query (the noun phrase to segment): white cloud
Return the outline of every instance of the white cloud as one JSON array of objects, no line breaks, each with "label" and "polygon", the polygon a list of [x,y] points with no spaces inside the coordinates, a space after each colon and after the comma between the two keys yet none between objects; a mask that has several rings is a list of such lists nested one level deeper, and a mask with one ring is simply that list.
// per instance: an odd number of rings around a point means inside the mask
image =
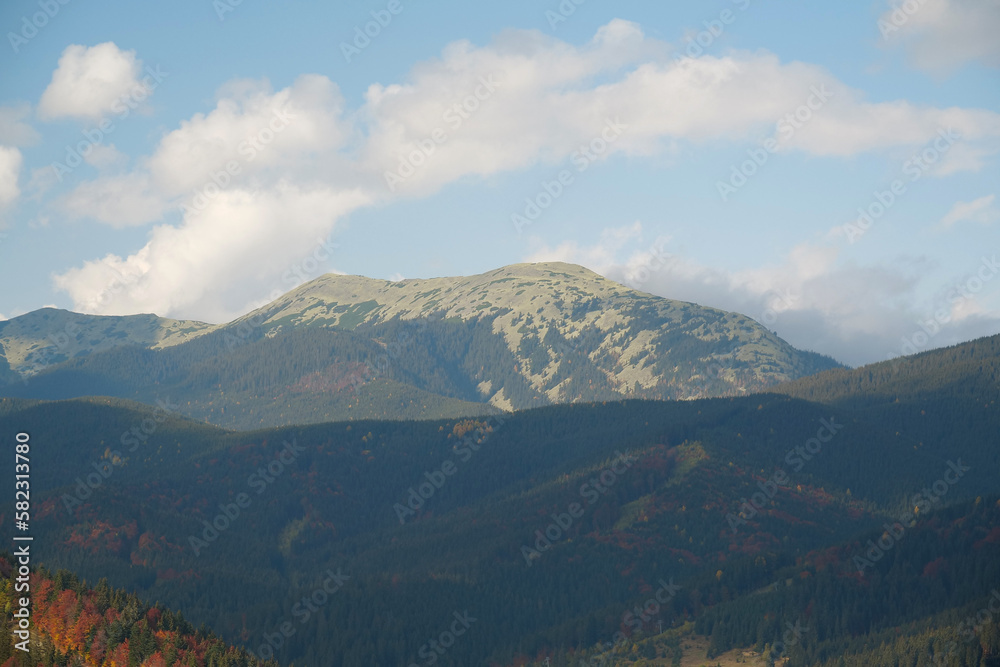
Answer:
[{"label": "white cloud", "polygon": [[17,146],[24,146],[36,143],[39,137],[37,131],[22,119],[30,117],[31,110],[30,105],[24,103],[12,106],[0,106],[0,145]]},{"label": "white cloud", "polygon": [[[261,201],[298,201],[304,192],[328,201],[330,212],[387,202],[398,196],[426,196],[455,181],[566,161],[585,145],[602,145],[601,159],[613,154],[644,156],[673,151],[679,142],[752,141],[774,133],[783,149],[839,158],[874,150],[910,153],[934,139],[941,128],[953,128],[962,136],[947,155],[966,156],[946,169],[977,169],[1000,148],[1000,113],[975,109],[918,107],[905,102],[870,103],[823,68],[802,63],[782,63],[774,54],[737,52],[721,57],[673,60],[668,45],[645,37],[637,25],[618,19],[601,28],[590,42],[577,47],[536,31],[507,31],[482,48],[463,41],[448,45],[439,58],[417,64],[402,83],[371,85],[360,108],[348,110],[337,86],[324,76],[305,75],[275,93],[266,81],[236,80],[220,88],[214,108],[183,121],[128,173],[107,175],[82,184],[62,200],[64,212],[121,227],[156,222],[182,205],[186,212],[179,226],[156,226],[147,247],[112,264],[142,280],[107,303],[94,305],[111,278],[97,262],[61,275],[58,285],[70,291],[78,307],[101,312],[154,311],[183,317],[230,312],[236,302],[215,303],[215,292],[245,296],[257,280],[247,282],[239,255],[256,251],[238,244],[227,248],[235,219],[284,229],[274,239],[260,231],[255,236],[277,246],[298,248],[311,242],[316,230],[272,206],[253,216],[239,203],[256,192]],[[179,252],[193,252],[200,243],[210,247],[196,252],[225,253],[233,272],[210,276],[187,265],[181,280],[172,257]],[[819,94],[826,99],[796,132],[784,135],[780,122]],[[384,173],[395,170],[416,151],[423,157],[392,193]],[[607,263],[607,249],[594,248],[586,263]],[[324,216],[324,234],[333,229],[338,213]],[[608,140],[608,121],[617,122],[621,133]],[[557,250],[571,254],[585,251],[571,243]]]},{"label": "white cloud", "polygon": [[8,206],[16,200],[20,194],[18,183],[22,162],[21,152],[17,148],[6,146],[0,146],[0,208]]},{"label": "white cloud", "polygon": [[168,208],[164,197],[152,186],[148,174],[139,173],[111,176],[83,183],[61,200],[61,207],[70,218],[93,218],[119,228],[146,224],[160,220]]},{"label": "white cloud", "polygon": [[[929,302],[920,296],[920,284],[932,268],[926,261],[898,259],[885,266],[862,266],[842,258],[839,246],[805,243],[793,247],[780,264],[740,271],[718,269],[669,252],[652,252],[641,249],[647,244],[633,226],[603,231],[600,241],[589,246],[566,242],[554,248],[536,247],[523,261],[563,261],[582,264],[616,281],[656,295],[746,314],[801,349],[820,350],[848,364],[859,365],[914,351],[904,348],[903,338],[911,339],[931,313],[945,309],[948,319],[937,324],[939,331],[929,342],[916,347],[917,352],[993,333],[1000,329],[1000,313],[990,313],[978,296],[963,299],[961,291],[950,284]],[[609,239],[631,239],[631,243],[609,243]],[[629,248],[638,246],[641,251],[629,253]]]},{"label": "white cloud", "polygon": [[642,224],[638,221],[629,226],[607,228],[602,231],[599,242],[589,247],[572,240],[563,242],[551,249],[536,237],[529,238],[529,245],[534,248],[524,260],[526,262],[544,262],[561,261],[580,264],[596,270],[606,270],[618,264],[618,258],[623,250],[642,236]]},{"label": "white cloud", "polygon": [[41,118],[54,119],[65,117],[96,120],[117,109],[117,105],[135,91],[146,89],[139,79],[142,67],[134,51],[122,51],[111,41],[91,47],[80,45],[70,45],[64,51],[50,83],[41,96],[38,109]]},{"label": "white cloud", "polygon": [[180,315],[212,321],[226,321],[245,312],[249,304],[278,288],[283,293],[297,284],[285,275],[292,265],[315,250],[319,239],[325,239],[339,217],[369,202],[359,191],[336,191],[325,187],[303,188],[281,182],[269,190],[256,193],[237,189],[223,192],[202,211],[188,214],[179,226],[161,225],[153,228],[148,244],[127,258],[111,255],[56,276],[55,285],[70,294],[78,311],[100,314],[122,314],[149,312],[170,316]]},{"label": "white cloud", "polygon": [[975,222],[981,224],[990,224],[1000,218],[1000,210],[993,206],[996,196],[992,194],[969,202],[957,202],[941,220],[940,225],[947,229],[961,222]]},{"label": "white cloud", "polygon": [[[342,184],[352,177],[345,159],[335,155],[350,128],[339,118],[343,104],[338,88],[323,76],[301,76],[292,86],[274,93],[267,82],[234,81],[220,89],[215,109],[207,114],[199,114],[181,123],[179,128],[165,135],[152,155],[140,161],[140,167],[131,173],[111,175],[83,182],[61,201],[63,211],[72,218],[89,217],[116,227],[142,225],[159,220],[170,209],[182,206],[198,210],[222,189],[244,187],[251,189],[268,186],[283,178],[306,182],[323,173]],[[99,166],[121,161],[120,153],[109,147],[101,151],[99,146],[88,153],[87,161],[97,160]],[[334,171],[338,163],[344,165],[339,172]]]},{"label": "white cloud", "polygon": [[[954,129],[961,137],[940,173],[980,168],[983,158],[1000,150],[1000,114],[989,110],[922,107],[904,101],[872,103],[820,67],[803,63],[782,63],[774,54],[737,52],[721,57],[708,56],[677,61],[664,55],[664,44],[646,38],[636,25],[616,20],[601,30],[616,35],[614,40],[598,37],[580,48],[533,32],[509,33],[483,48],[462,41],[447,48],[440,59],[416,66],[405,84],[372,85],[359,117],[367,122],[368,137],[361,154],[363,167],[377,173],[396,172],[410,155],[413,173],[394,185],[400,192],[422,196],[466,175],[484,176],[544,162],[558,162],[599,137],[608,119],[618,118],[628,129],[606,152],[645,155],[666,151],[677,141],[702,142],[723,139],[746,141],[772,133],[783,150],[800,150],[814,155],[847,157],[874,150],[912,150],[934,139],[940,129]],[[789,132],[789,115],[798,112],[808,119]],[[434,142],[435,131],[443,140]]]},{"label": "white cloud", "polygon": [[267,169],[293,169],[312,156],[330,154],[342,146],[349,128],[340,118],[344,103],[338,87],[324,76],[306,75],[297,79],[293,85],[274,93],[267,82],[240,80],[229,83],[220,90],[215,109],[207,114],[197,114],[164,137],[148,162],[148,169],[154,180],[166,194],[188,196],[211,180],[213,174],[223,170],[229,160],[239,163],[241,177]]},{"label": "white cloud", "polygon": [[912,61],[919,68],[934,72],[945,72],[970,61],[977,61],[989,67],[1000,67],[1000,4],[994,0],[912,0],[907,2],[890,2],[891,7],[879,18],[879,28],[884,38],[891,44],[902,44]]}]

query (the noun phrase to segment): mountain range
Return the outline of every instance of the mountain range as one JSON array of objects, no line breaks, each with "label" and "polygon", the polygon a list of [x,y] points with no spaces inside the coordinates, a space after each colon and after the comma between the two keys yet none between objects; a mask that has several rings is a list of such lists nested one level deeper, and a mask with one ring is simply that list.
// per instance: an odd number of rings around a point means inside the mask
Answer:
[{"label": "mountain range", "polygon": [[[1000,411],[1000,336],[853,370],[834,369],[750,395],[681,401],[637,400],[549,406],[506,414],[418,421],[364,420],[234,432],[122,399],[0,400],[0,431],[26,430],[38,444],[33,470],[37,558],[91,582],[102,578],[150,603],[157,601],[261,657],[298,665],[574,665],[604,656],[605,664],[668,665],[690,660],[782,660],[804,665],[895,665],[905,655],[915,664],[988,665],[1000,652],[998,616],[977,617],[1000,582]],[[431,645],[458,621],[462,633],[443,654]],[[317,595],[333,575],[341,582],[334,595]]]},{"label": "mountain range", "polygon": [[419,419],[483,415],[555,404],[638,398],[668,400],[745,394],[841,365],[826,356],[797,350],[749,317],[651,295],[614,283],[582,267],[563,263],[517,264],[472,277],[392,281],[329,274],[316,279],[234,321],[218,325],[148,316],[99,317],[46,308],[0,323],[0,396],[53,399],[93,395],[127,398],[150,404],[180,395],[179,413],[222,426],[243,429],[365,418]]},{"label": "mountain range", "polygon": [[[640,293],[568,264],[516,265],[471,278],[394,282],[326,275],[224,326],[151,316],[96,317],[43,308],[0,325],[7,381],[0,403],[0,432],[31,434],[31,523],[36,636],[27,662],[9,640],[0,641],[0,665],[248,666],[254,664],[336,667],[467,665],[498,667],[613,665],[996,666],[1000,658],[1000,335],[856,369],[790,346],[747,317]],[[14,559],[0,557],[0,604],[14,608]],[[5,615],[3,636],[14,636],[13,619]],[[9,508],[0,508],[0,524],[13,525]]]}]

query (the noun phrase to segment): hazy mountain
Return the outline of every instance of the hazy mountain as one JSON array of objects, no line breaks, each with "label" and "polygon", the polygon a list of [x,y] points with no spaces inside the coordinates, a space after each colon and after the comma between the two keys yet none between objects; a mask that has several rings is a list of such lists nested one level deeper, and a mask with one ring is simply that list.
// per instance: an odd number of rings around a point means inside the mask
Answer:
[{"label": "hazy mountain", "polygon": [[[92,316],[51,308],[43,308],[14,318],[0,322],[0,355],[13,370],[23,377],[28,377],[67,360],[126,345],[137,345],[154,349],[177,345],[213,330],[215,326],[200,322],[172,320],[148,314],[127,316]],[[0,369],[0,382],[4,378]],[[0,360],[0,367],[6,365]]]},{"label": "hazy mountain", "polygon": [[8,384],[4,395],[47,398],[110,394],[150,403],[168,394],[182,399],[180,412],[222,425],[241,428],[362,418],[430,418],[481,414],[560,403],[638,398],[673,399],[744,394],[839,365],[830,358],[797,350],[748,317],[654,296],[619,285],[579,266],[559,263],[513,265],[478,276],[392,282],[352,276],[326,275],[233,322],[219,326],[138,316],[131,318],[99,318],[48,310],[13,319],[0,329],[1,341],[15,370],[31,374],[34,357],[46,341],[61,341],[66,321],[83,330],[29,382]]}]

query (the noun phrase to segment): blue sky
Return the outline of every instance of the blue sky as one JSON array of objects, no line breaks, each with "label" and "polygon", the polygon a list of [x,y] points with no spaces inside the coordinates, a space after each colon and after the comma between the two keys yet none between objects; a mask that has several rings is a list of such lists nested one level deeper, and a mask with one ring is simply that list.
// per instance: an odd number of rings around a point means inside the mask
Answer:
[{"label": "blue sky", "polygon": [[99,314],[147,313],[224,322],[309,278],[331,271],[391,279],[471,274],[522,261],[569,260],[650,293],[747,313],[795,344],[857,364],[1000,332],[999,203],[1000,90],[1000,4],[985,0],[912,0],[896,8],[883,0],[829,4],[727,0],[695,3],[581,2],[462,4],[452,2],[276,3],[199,0],[149,3],[13,0],[0,7],[0,282],[0,317],[13,317],[46,305]]}]

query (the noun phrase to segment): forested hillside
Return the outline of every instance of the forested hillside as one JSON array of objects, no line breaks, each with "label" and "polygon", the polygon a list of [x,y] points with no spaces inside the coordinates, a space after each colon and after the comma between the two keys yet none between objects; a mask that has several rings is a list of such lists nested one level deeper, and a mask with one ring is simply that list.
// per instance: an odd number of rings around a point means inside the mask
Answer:
[{"label": "forested hillside", "polygon": [[71,667],[82,666],[105,667],[128,667],[139,665],[147,667],[197,666],[212,667],[278,667],[276,662],[259,660],[245,651],[228,646],[204,628],[196,629],[180,615],[158,606],[150,607],[134,595],[110,587],[103,578],[93,589],[68,571],[48,572],[43,568],[31,573],[29,581],[31,600],[31,639],[24,642],[13,633],[18,624],[10,618],[14,597],[26,594],[14,592],[15,559],[4,553],[0,558],[0,607],[7,611],[0,620],[0,663],[5,667]]},{"label": "forested hillside", "polygon": [[[710,651],[767,643],[771,625],[740,619],[771,599],[783,610],[837,591],[851,613],[805,655],[823,661],[840,649],[861,650],[889,626],[870,627],[861,610],[900,587],[956,607],[977,603],[976,587],[993,575],[978,562],[995,548],[991,524],[999,470],[997,389],[984,383],[963,394],[921,395],[918,403],[890,400],[875,409],[868,402],[823,404],[775,394],[679,402],[631,401],[547,407],[510,414],[416,422],[366,420],[234,433],[122,400],[0,401],[0,430],[28,429],[39,446],[33,476],[39,527],[36,548],[46,564],[121,586],[210,625],[226,639],[260,649],[302,601],[335,575],[344,584],[272,651],[281,663],[323,664],[321,656],[338,656],[339,665],[408,664],[456,613],[477,619],[437,664],[509,664],[588,651],[629,625],[622,615],[670,581],[684,587],[634,631],[696,629],[710,636]],[[943,507],[974,502],[969,559],[931,535]],[[882,526],[898,522],[907,533],[878,567],[859,572],[853,559]],[[944,350],[930,371],[961,375],[964,355]],[[790,579],[803,584],[792,599],[765,588]],[[895,576],[880,569],[907,552],[914,561]],[[925,566],[942,557],[948,566]]]},{"label": "forested hillside", "polygon": [[858,369],[835,369],[774,387],[775,391],[812,401],[842,405],[875,407],[894,402],[916,403],[933,399],[964,401],[979,396],[994,397],[1000,385],[1000,334],[945,348],[865,366]]},{"label": "forested hillside", "polygon": [[[182,416],[166,402],[156,408],[120,399],[0,400],[0,432],[31,432],[35,550],[42,563],[132,591],[147,603],[158,602],[281,664],[324,665],[423,664],[430,642],[461,618],[464,638],[434,658],[441,665],[579,664],[583,656],[613,649],[615,664],[670,664],[703,635],[707,656],[744,648],[774,657],[780,628],[799,619],[817,631],[777,657],[815,665],[849,653],[858,661],[919,650],[927,661],[950,635],[942,622],[982,603],[998,562],[999,386],[986,380],[997,361],[988,338],[897,365],[905,380],[870,380],[863,401],[847,391],[812,394],[823,403],[777,393],[676,402],[633,400],[545,407],[521,412],[425,421],[363,420],[232,433]],[[986,635],[982,654],[963,643],[950,664],[984,664],[992,645]],[[298,605],[334,581],[337,586],[311,609]],[[660,592],[656,614],[631,611]],[[963,392],[934,379],[946,376],[963,383]],[[812,381],[819,387],[844,374],[835,372]],[[461,385],[442,375],[438,388]]]}]

